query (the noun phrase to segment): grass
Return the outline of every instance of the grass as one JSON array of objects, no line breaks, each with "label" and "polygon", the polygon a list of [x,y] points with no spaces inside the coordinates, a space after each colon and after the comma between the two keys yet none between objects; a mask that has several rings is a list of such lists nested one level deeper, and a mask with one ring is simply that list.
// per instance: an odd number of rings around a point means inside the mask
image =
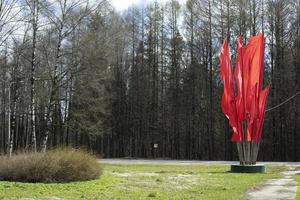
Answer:
[{"label": "grass", "polygon": [[[296,196],[296,200],[300,200],[300,188],[299,190],[300,182],[300,174],[296,174],[295,177],[296,180],[298,184],[297,195]],[[297,170],[299,170],[298,168]]]},{"label": "grass", "polygon": [[103,175],[99,179],[90,181],[59,184],[55,183],[48,184],[42,183],[24,183],[0,181],[0,199],[18,199],[22,198],[39,199],[68,199],[72,200],[81,199],[141,199],[203,199],[207,200],[212,199],[243,199],[244,192],[248,189],[256,186],[261,183],[264,179],[269,178],[280,177],[279,172],[283,170],[283,167],[277,166],[268,166],[266,174],[248,174],[228,173],[229,166],[199,165],[191,165],[185,166],[181,165],[103,165]]}]

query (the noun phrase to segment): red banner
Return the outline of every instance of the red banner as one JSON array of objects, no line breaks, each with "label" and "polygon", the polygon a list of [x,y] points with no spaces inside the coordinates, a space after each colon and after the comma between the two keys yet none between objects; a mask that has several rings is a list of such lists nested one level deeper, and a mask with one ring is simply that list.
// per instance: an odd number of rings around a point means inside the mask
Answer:
[{"label": "red banner", "polygon": [[224,40],[220,57],[221,72],[221,76],[224,86],[224,90],[221,104],[222,110],[228,119],[233,130],[232,141],[236,142],[241,141],[254,141],[258,144],[260,142],[262,133],[267,97],[269,90],[269,86],[262,90],[263,78],[264,55],[265,45],[265,39],[263,34],[259,34],[259,35],[251,37],[247,45],[242,44],[243,37],[239,37],[238,44],[235,72],[233,73],[230,51],[228,41]]}]

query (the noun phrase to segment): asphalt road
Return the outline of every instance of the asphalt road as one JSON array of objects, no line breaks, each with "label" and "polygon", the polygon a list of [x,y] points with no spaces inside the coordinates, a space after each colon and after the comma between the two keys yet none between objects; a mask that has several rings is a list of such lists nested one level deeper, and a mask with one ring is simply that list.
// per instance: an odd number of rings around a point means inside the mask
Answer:
[{"label": "asphalt road", "polygon": [[[123,158],[125,159],[99,159],[98,163],[111,164],[122,164],[126,165],[133,164],[148,164],[159,165],[163,164],[168,165],[197,165],[201,164],[208,165],[226,165],[237,164],[240,162],[236,161],[215,161],[185,160],[171,160],[151,159],[127,159]],[[259,162],[256,164],[263,164],[270,165],[268,164],[277,165],[290,165],[295,166],[299,165],[300,167],[300,162]]]}]

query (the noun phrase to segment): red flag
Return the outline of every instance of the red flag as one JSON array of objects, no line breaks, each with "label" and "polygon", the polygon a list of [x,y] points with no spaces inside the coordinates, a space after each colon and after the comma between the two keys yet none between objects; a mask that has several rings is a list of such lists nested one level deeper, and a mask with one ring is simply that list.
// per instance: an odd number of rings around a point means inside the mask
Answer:
[{"label": "red flag", "polygon": [[265,41],[263,33],[258,35],[250,38],[249,44],[246,47],[246,48],[243,60],[245,64],[245,69],[247,64],[248,64],[249,73],[244,75],[244,77],[247,76],[248,78],[245,90],[246,90],[247,94],[246,95],[246,102],[247,100],[246,107],[246,112],[249,112],[251,108],[251,104],[250,95],[249,93],[253,87],[257,84],[256,98],[259,98],[259,94],[262,88],[263,71],[264,55],[264,49]]},{"label": "red flag", "polygon": [[223,82],[224,86],[224,90],[221,102],[221,106],[224,113],[229,120],[229,124],[230,124],[233,130],[233,134],[232,139],[234,141],[240,141],[242,140],[240,130],[239,132],[238,123],[235,98],[234,83],[234,76],[233,76],[231,60],[229,46],[227,40],[224,40],[224,41],[220,57],[221,73],[221,78]]},{"label": "red flag", "polygon": [[237,88],[237,94],[236,101],[238,116],[238,120],[241,121],[245,120],[246,116],[245,115],[245,110],[244,91],[244,85],[243,66],[243,55],[244,49],[242,43],[242,36],[240,36],[238,42],[238,52],[236,60],[235,77]]},{"label": "red flag", "polygon": [[257,83],[258,84],[258,88],[257,95],[258,96],[260,91],[262,90],[263,70],[264,58],[264,53],[265,39],[263,34],[259,34],[259,35],[252,37],[250,37],[250,40],[247,49],[251,52],[252,56],[253,57],[249,60],[250,64],[249,84],[249,88]]},{"label": "red flag", "polygon": [[[257,132],[259,129],[258,123],[263,122],[259,118],[259,112],[261,111],[259,108],[259,104],[261,100],[260,96],[262,88],[263,72],[264,57],[264,53],[265,39],[263,34],[258,35],[250,38],[249,44],[246,47],[245,53],[243,59],[244,63],[246,63],[245,67],[249,69],[247,84],[247,88],[244,88],[246,92],[246,113],[248,113],[248,118],[247,120],[248,124],[247,131],[248,141],[253,140],[258,140]],[[256,88],[254,93],[253,88]]]},{"label": "red flag", "polygon": [[253,138],[253,134],[255,131],[255,126],[254,122],[255,122],[258,116],[257,109],[258,106],[257,101],[256,92],[257,94],[257,84],[255,84],[255,85],[251,90],[249,93],[249,100],[250,108],[248,113],[247,114],[247,141],[251,141]]},{"label": "red flag", "polygon": [[269,91],[270,88],[268,84],[260,93],[260,96],[258,108],[259,110],[259,115],[256,126],[256,128],[257,126],[254,140],[257,144],[258,143],[260,142],[263,128],[264,121],[266,108],[267,100],[267,98]]},{"label": "red flag", "polygon": [[[229,120],[229,122],[233,130],[232,141],[240,141],[244,140],[251,141],[255,141],[259,143],[261,137],[264,118],[266,101],[269,89],[268,85],[262,92],[264,56],[265,40],[263,33],[250,38],[249,43],[243,47],[242,42],[242,37],[239,37],[235,72],[233,76],[229,47],[227,40],[224,41],[222,51],[220,56],[221,72],[221,77],[224,84],[224,90],[221,104],[223,112]],[[246,138],[242,138],[243,132],[243,124],[247,122]],[[235,89],[234,84],[236,84],[236,91]]]},{"label": "red flag", "polygon": [[230,115],[232,115],[232,101],[234,101],[234,92],[233,94],[234,88],[234,84],[232,76],[232,67],[230,55],[229,48],[227,40],[224,40],[224,41],[221,54],[220,56],[221,74],[221,78],[224,84],[224,90],[221,103],[224,114],[229,118]]}]

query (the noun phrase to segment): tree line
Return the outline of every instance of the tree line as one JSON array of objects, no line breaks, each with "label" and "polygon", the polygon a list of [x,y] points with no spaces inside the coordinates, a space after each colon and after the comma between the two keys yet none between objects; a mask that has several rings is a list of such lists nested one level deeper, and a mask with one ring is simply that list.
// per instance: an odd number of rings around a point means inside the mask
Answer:
[{"label": "tree line", "polygon": [[[300,90],[300,3],[296,0],[187,0],[183,5],[175,0],[166,2],[154,1],[145,5],[134,5],[122,12],[117,12],[108,1],[102,0],[92,4],[86,0],[1,0],[0,7],[0,85],[1,89],[0,102],[0,151],[9,154],[22,150],[35,151],[43,151],[58,146],[84,147],[105,157],[132,157],[219,160],[233,160],[237,158],[235,145],[231,141],[231,131],[227,120],[221,111],[220,102],[223,86],[220,80],[219,55],[222,42],[226,37],[231,43],[232,57],[236,57],[236,41],[239,35],[244,35],[244,44],[248,41],[250,36],[263,32],[266,38],[265,67],[264,76],[265,84],[269,83],[271,87],[269,96],[268,109],[276,106]],[[267,112],[259,156],[260,160],[299,161],[300,139],[300,97],[297,96],[288,102]]]}]

